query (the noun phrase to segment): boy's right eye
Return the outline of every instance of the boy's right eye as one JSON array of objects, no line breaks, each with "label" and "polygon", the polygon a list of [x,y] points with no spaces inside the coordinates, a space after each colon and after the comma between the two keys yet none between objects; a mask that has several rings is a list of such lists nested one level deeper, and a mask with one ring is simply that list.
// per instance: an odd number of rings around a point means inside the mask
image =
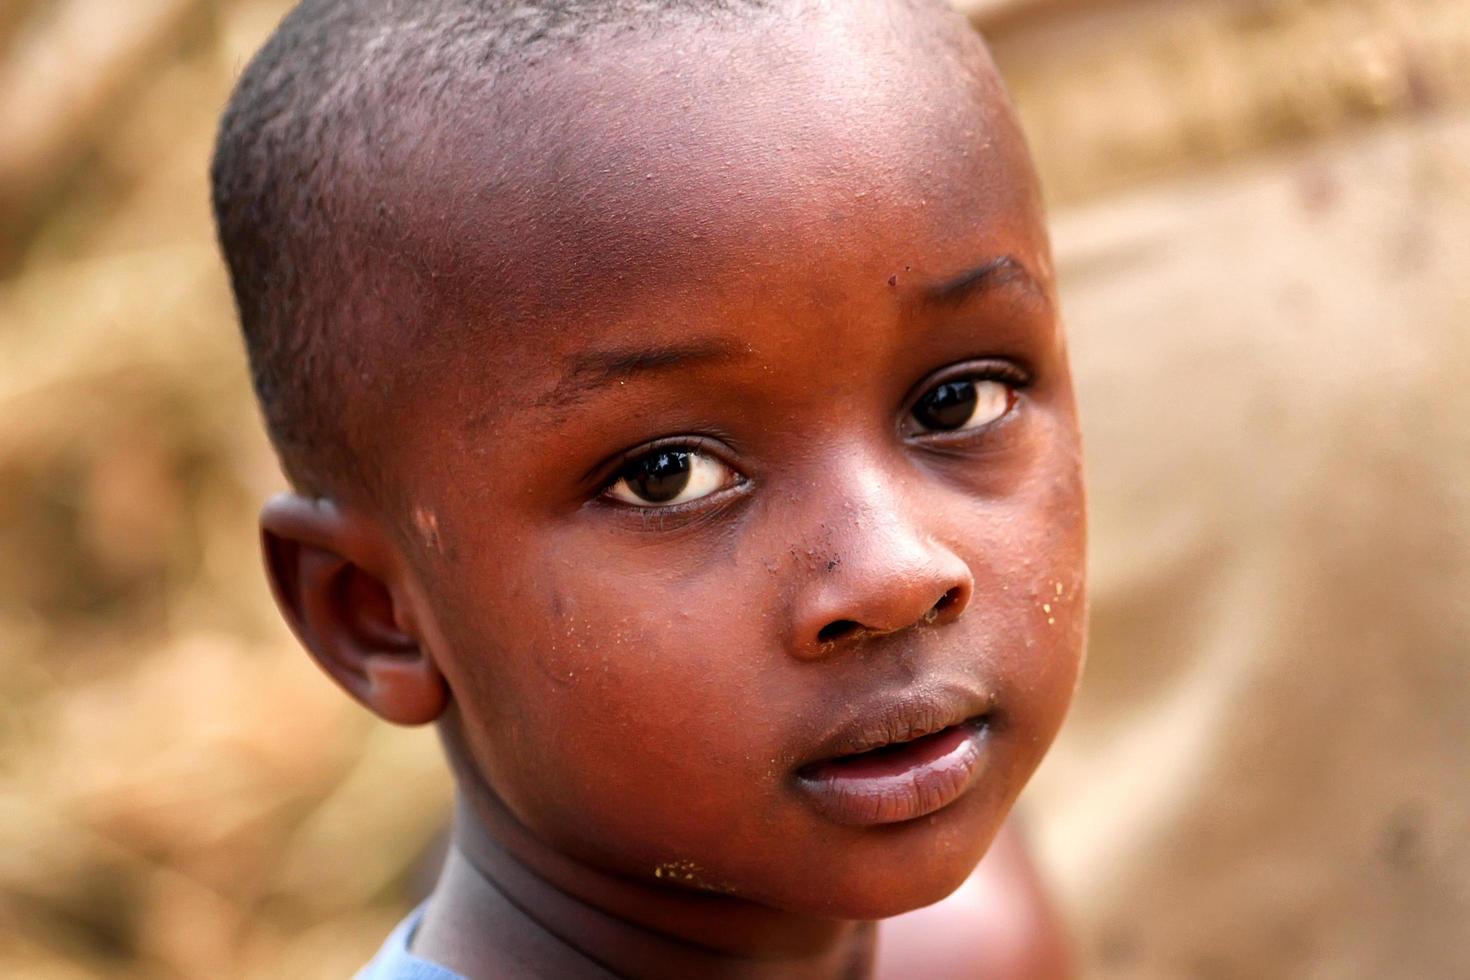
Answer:
[{"label": "boy's right eye", "polygon": [[647,508],[667,507],[692,502],[734,485],[738,478],[731,468],[712,456],[687,446],[673,446],[649,451],[628,461],[619,472],[617,479],[605,491],[606,495],[621,503]]}]

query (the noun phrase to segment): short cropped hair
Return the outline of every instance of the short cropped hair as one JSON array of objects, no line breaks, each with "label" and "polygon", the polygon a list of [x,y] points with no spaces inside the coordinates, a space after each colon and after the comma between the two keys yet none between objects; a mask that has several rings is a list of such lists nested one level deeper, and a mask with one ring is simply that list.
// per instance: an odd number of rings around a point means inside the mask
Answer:
[{"label": "short cropped hair", "polygon": [[211,168],[212,204],[249,358],[253,386],[285,473],[299,491],[325,495],[351,484],[372,494],[382,489],[363,462],[363,433],[352,433],[347,401],[367,387],[369,353],[349,326],[373,319],[399,325],[412,318],[402,304],[431,301],[425,278],[392,242],[385,203],[374,212],[353,189],[380,192],[392,181],[381,169],[385,150],[423,137],[405,130],[404,120],[420,119],[472,85],[493,100],[497,84],[542,61],[566,55],[587,38],[650,29],[685,18],[709,19],[798,4],[800,0],[304,0],[288,14],[245,70],[223,114]]}]

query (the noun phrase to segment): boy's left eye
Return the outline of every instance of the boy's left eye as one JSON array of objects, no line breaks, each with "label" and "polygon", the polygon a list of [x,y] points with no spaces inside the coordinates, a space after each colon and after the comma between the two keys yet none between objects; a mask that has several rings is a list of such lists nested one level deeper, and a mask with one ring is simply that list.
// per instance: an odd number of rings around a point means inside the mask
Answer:
[{"label": "boy's left eye", "polygon": [[609,497],[623,503],[646,508],[666,507],[701,499],[735,483],[735,472],[714,457],[689,447],[657,448],[631,460],[623,466],[616,481],[605,491]]},{"label": "boy's left eye", "polygon": [[911,413],[923,430],[930,432],[946,432],[978,429],[1000,419],[1013,407],[1017,396],[1014,386],[998,380],[982,378],[963,378],[938,384],[925,393],[912,408]]}]

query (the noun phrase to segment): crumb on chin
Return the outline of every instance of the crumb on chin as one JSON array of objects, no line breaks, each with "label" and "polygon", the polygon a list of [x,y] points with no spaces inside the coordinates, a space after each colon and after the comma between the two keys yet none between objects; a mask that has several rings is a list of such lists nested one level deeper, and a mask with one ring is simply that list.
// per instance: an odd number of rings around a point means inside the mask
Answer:
[{"label": "crumb on chin", "polygon": [[690,861],[662,862],[654,868],[654,878],[669,881],[697,889],[725,894],[734,894],[734,888],[730,886],[708,880],[697,865]]}]

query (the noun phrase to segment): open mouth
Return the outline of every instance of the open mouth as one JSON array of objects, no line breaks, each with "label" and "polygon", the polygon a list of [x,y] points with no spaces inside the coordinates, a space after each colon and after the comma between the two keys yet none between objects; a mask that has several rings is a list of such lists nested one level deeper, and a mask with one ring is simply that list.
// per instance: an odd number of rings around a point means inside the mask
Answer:
[{"label": "open mouth", "polygon": [[954,744],[975,734],[986,725],[986,716],[982,715],[957,725],[948,726],[933,732],[918,734],[905,740],[892,742],[867,750],[843,755],[808,766],[799,771],[799,776],[819,778],[823,775],[864,776],[878,776],[901,773],[923,763],[927,760],[943,756]]},{"label": "open mouth", "polygon": [[931,731],[916,731],[909,736],[858,751],[845,753],[800,767],[796,773],[799,783],[829,818],[844,824],[861,826],[901,822],[927,815],[953,803],[973,785],[981,769],[989,726],[986,713]]}]

